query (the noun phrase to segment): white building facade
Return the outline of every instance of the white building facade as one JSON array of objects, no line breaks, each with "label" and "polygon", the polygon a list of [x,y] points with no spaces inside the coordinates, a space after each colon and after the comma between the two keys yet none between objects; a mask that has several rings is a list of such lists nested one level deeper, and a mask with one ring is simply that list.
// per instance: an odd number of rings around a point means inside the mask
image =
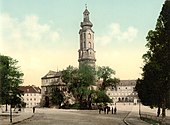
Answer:
[{"label": "white building facade", "polygon": [[113,100],[113,103],[121,102],[125,103],[127,102],[131,103],[129,102],[136,104],[138,99],[138,95],[136,91],[134,91],[135,89],[136,84],[136,80],[120,80],[120,82],[117,86],[117,89],[111,89],[110,87],[106,93],[110,98],[111,99]]},{"label": "white building facade", "polygon": [[39,106],[41,98],[41,89],[40,88],[33,85],[31,86],[20,86],[19,88],[22,92],[23,90],[24,95],[22,97],[23,100],[26,104],[26,108],[31,108],[37,106]]}]

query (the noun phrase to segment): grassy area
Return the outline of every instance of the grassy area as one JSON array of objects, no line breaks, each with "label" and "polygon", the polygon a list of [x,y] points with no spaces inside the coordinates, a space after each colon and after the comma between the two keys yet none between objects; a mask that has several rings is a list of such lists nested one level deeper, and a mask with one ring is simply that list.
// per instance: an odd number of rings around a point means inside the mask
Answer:
[{"label": "grassy area", "polygon": [[161,122],[153,119],[141,117],[142,120],[149,123],[153,125],[160,125],[161,123]]},{"label": "grassy area", "polygon": [[140,118],[144,121],[147,122],[152,125],[170,125],[170,124],[165,122],[165,123],[160,122],[162,121],[153,120],[155,119],[145,118]]}]

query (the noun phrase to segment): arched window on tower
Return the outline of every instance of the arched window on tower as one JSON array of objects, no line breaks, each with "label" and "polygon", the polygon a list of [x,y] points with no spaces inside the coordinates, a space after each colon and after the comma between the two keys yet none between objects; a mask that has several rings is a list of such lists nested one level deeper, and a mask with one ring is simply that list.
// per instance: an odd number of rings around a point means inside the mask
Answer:
[{"label": "arched window on tower", "polygon": [[84,42],[84,48],[86,48],[86,42]]},{"label": "arched window on tower", "polygon": [[86,33],[84,33],[84,39],[86,39]]},{"label": "arched window on tower", "polygon": [[91,48],[91,42],[89,42],[89,48]]},{"label": "arched window on tower", "polygon": [[91,39],[91,34],[89,32],[88,37],[88,39]]},{"label": "arched window on tower", "polygon": [[81,41],[80,49],[83,49],[83,43]]}]

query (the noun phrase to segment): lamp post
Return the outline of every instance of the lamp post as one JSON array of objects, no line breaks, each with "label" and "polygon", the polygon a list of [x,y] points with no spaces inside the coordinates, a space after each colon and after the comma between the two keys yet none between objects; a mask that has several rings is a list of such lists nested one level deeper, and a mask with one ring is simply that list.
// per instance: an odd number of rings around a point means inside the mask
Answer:
[{"label": "lamp post", "polygon": [[10,123],[12,123],[12,100],[11,95],[12,97],[12,91],[10,89],[9,93],[10,99]]},{"label": "lamp post", "polygon": [[139,98],[139,116],[141,116],[141,102]]}]

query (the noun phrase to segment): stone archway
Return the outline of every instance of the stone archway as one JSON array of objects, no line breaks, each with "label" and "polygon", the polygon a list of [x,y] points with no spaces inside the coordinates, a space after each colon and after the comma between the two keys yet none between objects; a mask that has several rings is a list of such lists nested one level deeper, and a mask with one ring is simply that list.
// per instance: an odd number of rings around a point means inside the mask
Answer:
[{"label": "stone archway", "polygon": [[118,99],[119,103],[121,100],[120,96]]},{"label": "stone archway", "polygon": [[45,103],[44,107],[49,107],[49,97],[47,96],[45,96]]}]

